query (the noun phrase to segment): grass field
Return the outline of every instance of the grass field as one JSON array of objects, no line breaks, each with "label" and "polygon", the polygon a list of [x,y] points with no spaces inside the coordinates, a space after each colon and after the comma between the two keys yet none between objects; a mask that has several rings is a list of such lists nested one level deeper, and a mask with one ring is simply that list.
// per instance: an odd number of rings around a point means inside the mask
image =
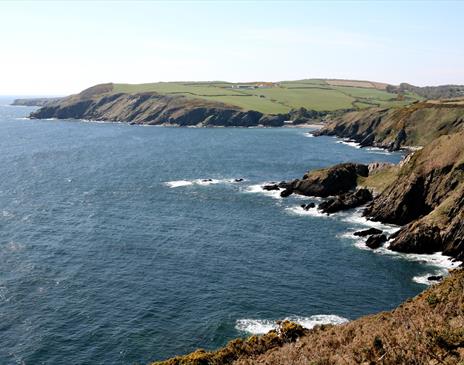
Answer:
[{"label": "grass field", "polygon": [[410,93],[399,100],[397,94],[390,93],[384,90],[384,84],[361,81],[309,79],[308,80],[286,81],[275,83],[268,83],[262,82],[234,84],[220,81],[214,82],[165,82],[141,84],[114,84],[113,92],[135,93],[144,92],[157,92],[163,94],[181,95],[226,103],[248,110],[254,110],[266,113],[285,113],[292,109],[302,107],[319,111],[330,111],[342,109],[361,109],[373,106],[401,106],[420,99],[420,97]]}]

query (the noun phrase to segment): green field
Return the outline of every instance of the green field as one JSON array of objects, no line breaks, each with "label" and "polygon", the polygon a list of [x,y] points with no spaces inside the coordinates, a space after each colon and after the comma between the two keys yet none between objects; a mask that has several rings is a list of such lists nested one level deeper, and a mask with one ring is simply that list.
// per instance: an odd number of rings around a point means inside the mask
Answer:
[{"label": "green field", "polygon": [[275,83],[267,83],[261,82],[236,84],[218,81],[214,82],[164,82],[141,84],[114,84],[113,92],[135,93],[144,92],[156,92],[171,95],[183,95],[187,97],[198,98],[230,104],[248,110],[254,110],[270,114],[285,113],[291,109],[303,107],[309,109],[320,111],[330,111],[342,109],[361,109],[373,106],[398,106],[407,104],[419,99],[417,95],[409,93],[400,100],[397,94],[390,93],[380,88],[375,88],[366,83],[366,87],[358,87],[359,82],[354,82],[353,86],[342,86],[330,85],[327,80],[310,79],[308,80],[286,81]]}]

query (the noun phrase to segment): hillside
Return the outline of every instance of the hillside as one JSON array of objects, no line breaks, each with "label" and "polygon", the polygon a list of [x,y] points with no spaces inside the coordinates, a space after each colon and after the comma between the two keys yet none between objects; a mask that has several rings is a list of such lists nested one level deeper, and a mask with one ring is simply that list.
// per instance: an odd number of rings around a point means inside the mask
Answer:
[{"label": "hillside", "polygon": [[395,236],[391,242],[389,248],[396,251],[420,253],[430,253],[441,251],[460,260],[464,259],[463,235],[464,231],[464,132],[441,136],[416,153],[395,172],[396,176],[374,200],[366,209],[365,214],[374,220],[401,225],[405,225]]},{"label": "hillside", "polygon": [[121,122],[136,124],[181,126],[240,126],[245,127],[262,125],[267,126],[282,126],[289,115],[266,115],[256,111],[244,110],[234,106],[222,103],[187,97],[180,95],[164,95],[153,92],[147,92],[131,94],[125,93],[112,93],[112,84],[94,86],[85,90],[79,94],[70,96],[59,101],[45,106],[30,115],[33,119],[55,118],[62,119],[82,119],[102,121]]},{"label": "hillside", "polygon": [[287,322],[283,323],[278,331],[272,331],[262,336],[254,336],[244,340],[239,339],[232,341],[224,348],[213,352],[200,351],[184,356],[180,356],[163,362],[153,363],[159,365],[209,365],[228,364],[245,365],[258,364],[275,365],[324,364],[328,365],[349,364],[457,364],[464,360],[464,270],[456,270],[442,282],[432,287],[393,310],[363,317],[346,324],[336,326],[330,325],[318,326],[311,330],[305,330],[298,326]]},{"label": "hillside", "polygon": [[315,134],[319,135],[332,135],[353,140],[364,146],[375,146],[394,150],[405,147],[423,146],[440,136],[462,130],[464,123],[464,103],[459,100],[432,100],[414,103],[405,107],[395,108],[374,108],[346,113],[341,116],[330,119],[325,127]]},{"label": "hillside", "polygon": [[413,93],[409,93],[400,97],[395,93],[386,92],[386,84],[364,81],[307,79],[309,80],[285,81],[275,83],[269,82],[238,83],[216,82],[165,82],[141,84],[114,84],[113,92],[117,93],[121,92],[126,93],[155,92],[167,95],[180,95],[229,104],[247,110],[253,110],[268,114],[287,113],[291,109],[304,108],[319,111],[330,111],[344,109],[355,109],[373,106],[383,106],[404,105],[421,98]]}]

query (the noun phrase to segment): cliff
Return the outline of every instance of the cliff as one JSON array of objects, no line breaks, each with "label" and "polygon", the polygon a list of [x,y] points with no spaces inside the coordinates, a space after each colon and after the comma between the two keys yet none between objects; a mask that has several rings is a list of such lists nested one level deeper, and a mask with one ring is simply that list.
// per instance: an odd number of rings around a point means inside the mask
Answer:
[{"label": "cliff", "polygon": [[46,118],[71,119],[84,119],[101,121],[124,122],[135,124],[190,126],[256,126],[261,124],[267,126],[281,126],[285,120],[284,116],[265,115],[255,111],[246,111],[236,107],[221,103],[202,100],[183,96],[163,95],[151,92],[131,94],[121,93],[111,93],[111,84],[99,86],[85,90],[80,94],[67,97],[52,105],[47,105],[31,114],[31,118],[41,119]]},{"label": "cliff", "polygon": [[363,317],[343,325],[328,325],[318,326],[310,330],[303,330],[299,326],[284,322],[282,330],[274,331],[262,336],[254,336],[244,340],[240,339],[232,341],[222,349],[210,352],[199,350],[189,355],[181,356],[163,362],[153,363],[157,365],[203,365],[234,364],[239,365],[262,364],[270,365],[345,364],[381,364],[385,365],[396,364],[457,364],[464,360],[464,270],[455,270],[442,282],[432,287],[393,310]]},{"label": "cliff", "polygon": [[405,147],[411,147],[422,146],[432,141],[439,136],[463,130],[464,120],[464,100],[449,100],[418,102],[405,107],[397,108],[374,108],[346,113],[339,117],[330,119],[325,127],[314,135],[331,135],[349,139],[359,143],[363,146],[373,146],[395,150]]},{"label": "cliff", "polygon": [[460,260],[464,260],[464,246],[463,242],[464,224],[464,131],[454,134],[442,136],[427,145],[421,150],[416,152],[395,172],[396,176],[365,210],[365,214],[372,219],[394,224],[405,225],[390,244],[390,249],[404,252],[427,253],[441,251]]}]

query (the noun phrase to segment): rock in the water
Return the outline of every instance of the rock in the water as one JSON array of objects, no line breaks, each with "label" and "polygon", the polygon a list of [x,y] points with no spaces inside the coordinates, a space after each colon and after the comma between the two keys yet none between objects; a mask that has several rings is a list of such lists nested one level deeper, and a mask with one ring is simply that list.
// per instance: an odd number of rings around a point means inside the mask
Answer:
[{"label": "rock in the water", "polygon": [[427,280],[432,281],[439,281],[443,279],[443,276],[441,275],[430,275],[432,276],[428,276],[427,279]]},{"label": "rock in the water", "polygon": [[265,185],[261,188],[264,190],[269,191],[280,190],[280,189],[277,184],[272,184],[268,185]]},{"label": "rock in the water", "polygon": [[368,176],[368,169],[367,165],[351,163],[343,163],[328,168],[311,171],[304,175],[302,180],[297,180],[292,183],[295,193],[303,195],[325,197],[346,193],[352,190],[356,187],[358,178],[361,176],[365,177]]},{"label": "rock in the water", "polygon": [[242,178],[238,178],[234,179],[234,182],[242,182],[245,180]]},{"label": "rock in the water", "polygon": [[308,210],[315,207],[315,203],[312,202],[307,204],[302,204],[301,206],[305,211],[309,211]]},{"label": "rock in the water", "polygon": [[374,228],[369,228],[369,229],[358,231],[354,233],[355,236],[364,237],[376,234],[382,234],[383,232],[384,231]]},{"label": "rock in the water", "polygon": [[290,188],[287,188],[280,193],[280,196],[285,198],[286,197],[290,196],[294,192],[293,188],[289,187]]},{"label": "rock in the water", "polygon": [[334,198],[331,198],[319,204],[319,209],[323,212],[328,214],[333,213],[340,211],[357,207],[366,203],[373,199],[371,192],[367,189],[363,188],[354,192],[350,192],[345,194],[340,195]]},{"label": "rock in the water", "polygon": [[366,242],[366,246],[372,249],[376,249],[382,246],[383,243],[387,241],[387,237],[383,234],[377,234],[369,237]]}]

